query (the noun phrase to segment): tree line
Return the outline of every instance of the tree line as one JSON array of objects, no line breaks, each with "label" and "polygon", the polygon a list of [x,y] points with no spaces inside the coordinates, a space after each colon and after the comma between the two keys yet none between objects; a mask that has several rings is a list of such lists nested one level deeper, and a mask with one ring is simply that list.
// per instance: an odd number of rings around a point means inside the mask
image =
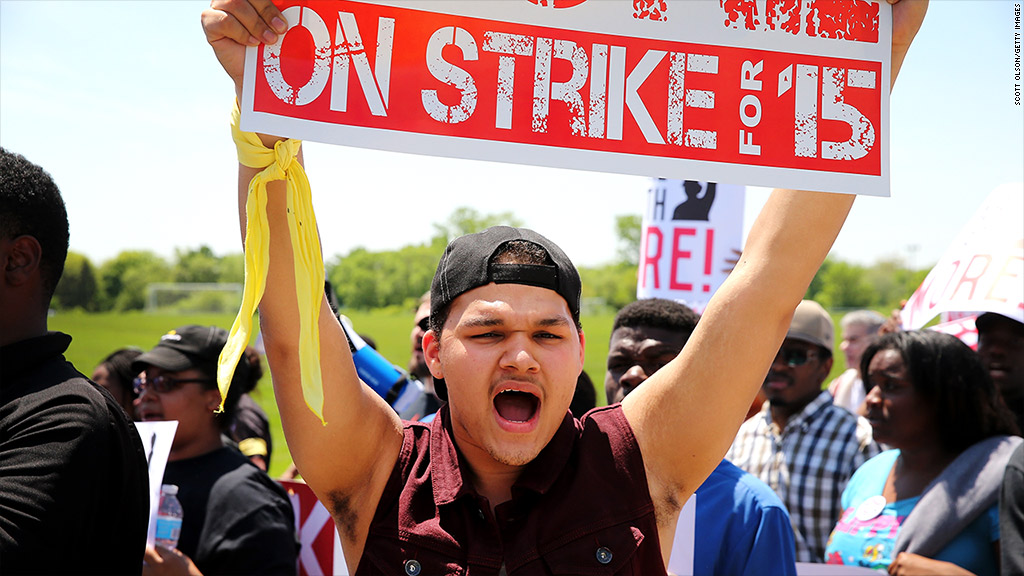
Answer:
[{"label": "tree line", "polygon": [[[121,312],[145,309],[148,285],[156,283],[242,283],[244,278],[244,256],[241,252],[219,256],[206,246],[190,249],[176,248],[170,261],[151,251],[127,250],[96,266],[84,254],[69,252],[63,277],[56,290],[52,305],[55,310],[81,309],[88,312]],[[339,304],[346,308],[369,309],[393,306],[412,307],[429,288],[437,264],[449,239],[494,225],[523,226],[522,221],[510,212],[483,215],[471,208],[462,207],[455,210],[444,223],[434,223],[434,233],[427,241],[393,250],[373,251],[362,247],[328,258],[325,263],[326,275],[334,287]],[[911,270],[900,258],[885,259],[866,266],[828,257],[810,285],[807,296],[830,309],[869,308],[885,311],[895,307],[918,287],[928,273],[928,269]],[[605,307],[615,310],[635,300],[642,219],[637,215],[623,215],[616,218],[615,231],[617,247],[613,260],[601,266],[580,268],[585,306],[592,309]],[[190,311],[227,312],[238,305],[238,300],[230,295],[198,294],[188,295]]]}]

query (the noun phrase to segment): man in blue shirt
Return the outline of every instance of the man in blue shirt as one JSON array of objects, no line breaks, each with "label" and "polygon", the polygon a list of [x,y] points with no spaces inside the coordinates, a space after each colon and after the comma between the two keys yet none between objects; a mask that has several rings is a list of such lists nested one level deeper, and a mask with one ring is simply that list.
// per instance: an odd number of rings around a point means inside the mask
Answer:
[{"label": "man in blue shirt", "polygon": [[[779,498],[765,483],[724,459],[685,505],[679,517],[668,567],[669,572],[680,575],[691,574],[696,576],[758,574],[768,571],[774,574],[795,575],[795,546],[788,512]],[[684,305],[664,299],[646,299],[629,304],[620,311],[615,320],[610,342],[605,385],[608,403],[618,402],[664,365],[677,356],[696,326],[699,316]]]}]

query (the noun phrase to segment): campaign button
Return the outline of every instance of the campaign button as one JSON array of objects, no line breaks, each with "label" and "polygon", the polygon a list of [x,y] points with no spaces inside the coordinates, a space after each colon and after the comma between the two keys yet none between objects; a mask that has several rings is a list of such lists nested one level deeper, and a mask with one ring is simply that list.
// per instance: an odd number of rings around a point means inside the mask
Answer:
[{"label": "campaign button", "polygon": [[877,495],[869,498],[862,502],[858,507],[856,513],[857,520],[864,522],[868,521],[878,516],[882,512],[885,507],[887,502],[885,497],[881,495]]}]

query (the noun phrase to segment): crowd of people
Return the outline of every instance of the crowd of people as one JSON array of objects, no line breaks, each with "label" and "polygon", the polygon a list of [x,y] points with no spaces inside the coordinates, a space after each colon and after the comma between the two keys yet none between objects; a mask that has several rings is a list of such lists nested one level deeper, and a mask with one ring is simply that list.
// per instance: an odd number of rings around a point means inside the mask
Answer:
[{"label": "crowd of people", "polygon": [[[294,468],[332,515],[350,573],[423,574],[813,574],[814,564],[828,563],[887,570],[892,574],[1024,574],[1024,322],[992,312],[977,317],[977,352],[956,338],[933,330],[894,331],[876,311],[852,311],[840,321],[840,345],[848,369],[830,383],[837,331],[827,310],[802,296],[845,219],[852,197],[776,190],[752,230],[742,258],[702,315],[675,301],[640,299],[617,312],[609,343],[602,407],[584,367],[579,272],[558,246],[531,230],[498,226],[451,241],[430,287],[413,312],[407,373],[421,392],[416,420],[401,420],[386,395],[360,383],[345,332],[334,315],[322,314],[317,327],[324,407],[321,419],[306,403],[297,298],[290,241],[272,242],[261,315],[265,352]],[[273,448],[267,416],[249,394],[264,375],[262,353],[247,347],[226,390],[218,386],[218,364],[231,336],[222,326],[174,326],[148,350],[127,347],[110,352],[87,378],[62,357],[72,337],[47,330],[47,312],[68,251],[68,219],[60,193],[47,172],[19,155],[0,149],[0,516],[0,571],[6,574],[295,574],[300,550],[294,506],[281,484],[267,475]],[[282,34],[285,21],[268,0],[217,4],[202,15],[205,33],[219,60],[240,91],[244,46]],[[148,545],[149,463],[134,422],[177,421],[162,482],[177,486],[184,517],[176,546]],[[924,15],[923,4],[903,0],[894,6],[893,81]],[[288,239],[284,182],[271,181],[266,215],[269,232]],[[261,167],[239,165],[240,205]],[[283,174],[301,161],[269,154]],[[330,310],[330,292],[312,305]],[[281,140],[263,135],[253,138],[270,147]]]}]

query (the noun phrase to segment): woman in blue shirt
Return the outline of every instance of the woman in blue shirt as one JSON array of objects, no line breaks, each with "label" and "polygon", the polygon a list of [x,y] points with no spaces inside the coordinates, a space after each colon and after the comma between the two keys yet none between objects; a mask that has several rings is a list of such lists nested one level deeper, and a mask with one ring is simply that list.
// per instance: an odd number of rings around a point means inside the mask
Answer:
[{"label": "woman in blue shirt", "polygon": [[927,330],[885,334],[870,345],[862,357],[867,416],[872,425],[875,440],[894,447],[863,464],[851,479],[842,496],[843,511],[826,548],[826,562],[885,569],[895,574],[913,569],[942,574],[998,575],[999,570],[998,491],[1006,459],[1021,440],[1011,415],[976,353],[953,336]]}]

